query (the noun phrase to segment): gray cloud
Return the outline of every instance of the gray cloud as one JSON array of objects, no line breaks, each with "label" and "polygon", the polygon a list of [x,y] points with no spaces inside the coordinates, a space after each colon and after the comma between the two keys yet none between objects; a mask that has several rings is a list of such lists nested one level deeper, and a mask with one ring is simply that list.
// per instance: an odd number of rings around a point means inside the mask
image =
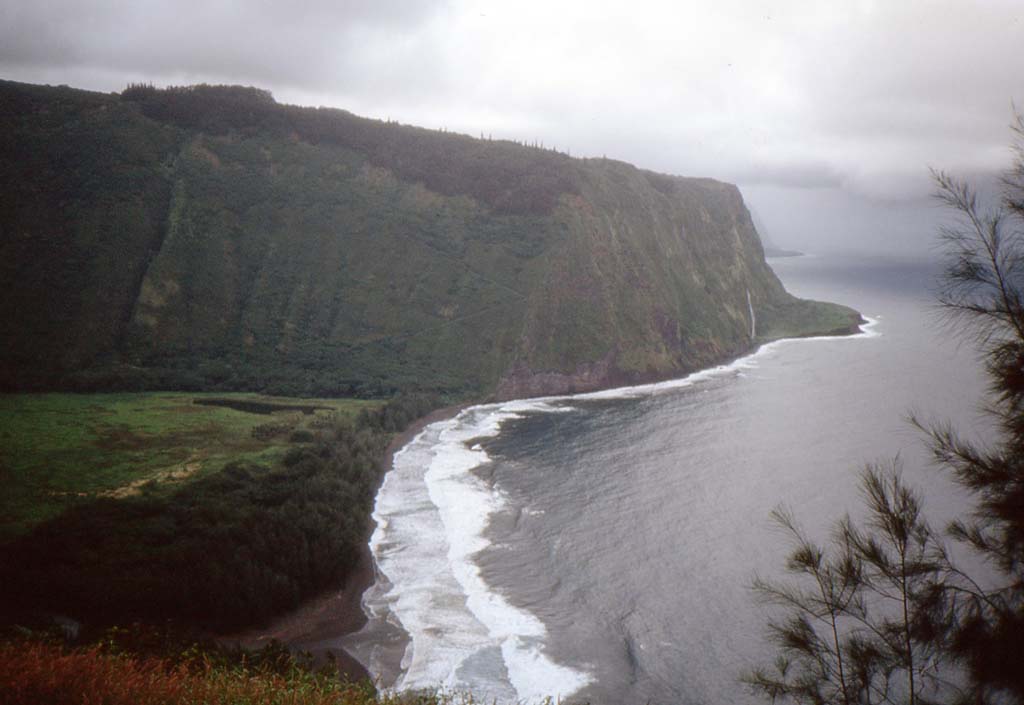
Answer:
[{"label": "gray cloud", "polygon": [[747,184],[768,184],[792,188],[837,188],[843,186],[843,176],[830,164],[820,162],[818,163],[762,165],[754,165],[745,171],[737,171],[735,180]]},{"label": "gray cloud", "polygon": [[443,6],[423,0],[325,1],[296,3],[248,2],[171,2],[163,0],[144,2],[77,2],[73,1],[7,5],[0,13],[0,66],[22,72],[59,69],[80,70],[85,68],[115,74],[152,76],[154,80],[179,76],[209,77],[285,87],[320,89],[366,81],[366,59],[377,65],[387,62],[391,56],[375,55],[375,46],[402,34],[410,36]]},{"label": "gray cloud", "polygon": [[[994,171],[1007,163],[1011,101],[1024,102],[1024,7],[1016,0],[965,3],[954,0],[779,2],[635,0],[629,3],[596,3],[586,0],[500,2],[399,0],[285,2],[31,2],[17,0],[0,7],[0,75],[18,80],[71,84],[99,90],[120,90],[128,81],[247,83],[269,88],[284,102],[332,105],[368,115],[498,137],[542,141],[581,156],[607,155],[666,172],[722,178],[750,187],[748,197],[805,204],[831,201],[863,205],[918,200],[929,192],[928,165],[975,173]],[[757,203],[766,220],[783,211]]]}]

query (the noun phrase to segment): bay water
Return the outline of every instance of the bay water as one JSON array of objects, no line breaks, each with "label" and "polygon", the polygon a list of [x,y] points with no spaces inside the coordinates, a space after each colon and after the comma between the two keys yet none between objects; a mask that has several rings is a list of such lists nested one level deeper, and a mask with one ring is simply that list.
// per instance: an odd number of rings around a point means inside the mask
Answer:
[{"label": "bay water", "polygon": [[590,703],[758,703],[737,679],[744,670],[773,659],[763,633],[770,610],[756,602],[749,587],[754,575],[780,576],[787,538],[773,529],[768,513],[778,506],[790,506],[808,532],[824,541],[833,522],[846,513],[859,514],[858,474],[866,462],[898,462],[925,497],[927,512],[937,527],[966,508],[967,498],[941,472],[930,466],[922,436],[906,421],[909,413],[951,422],[969,437],[985,437],[990,422],[980,411],[984,379],[975,351],[941,323],[931,292],[940,269],[934,260],[861,255],[819,256],[769,260],[790,292],[798,296],[842,303],[860,310],[871,321],[857,336],[778,341],[734,362],[678,380],[599,393],[470,407],[456,417],[429,426],[397,455],[376,500],[373,548],[379,578],[363,598],[370,621],[362,631],[338,641],[367,666],[385,688],[471,690],[480,702],[535,702],[547,697]]}]

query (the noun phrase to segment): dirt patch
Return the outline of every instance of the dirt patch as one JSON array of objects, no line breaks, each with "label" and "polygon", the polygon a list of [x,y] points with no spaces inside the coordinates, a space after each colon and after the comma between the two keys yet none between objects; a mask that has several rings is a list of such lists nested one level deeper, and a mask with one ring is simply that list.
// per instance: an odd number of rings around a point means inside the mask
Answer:
[{"label": "dirt patch", "polygon": [[138,479],[116,488],[97,493],[97,496],[119,499],[141,494],[142,487],[148,483],[172,483],[181,482],[195,475],[202,467],[203,454],[194,454],[189,460],[182,464],[160,472],[150,477]]}]

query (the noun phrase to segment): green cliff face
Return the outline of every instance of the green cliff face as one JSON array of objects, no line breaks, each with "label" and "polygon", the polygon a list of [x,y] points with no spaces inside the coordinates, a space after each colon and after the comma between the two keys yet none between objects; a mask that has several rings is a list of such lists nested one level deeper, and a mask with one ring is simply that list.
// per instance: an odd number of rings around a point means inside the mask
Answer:
[{"label": "green cliff face", "polygon": [[175,388],[248,389],[291,394],[370,394],[416,386],[464,396],[516,396],[582,390],[673,376],[743,352],[752,346],[748,297],[757,317],[759,339],[851,328],[860,317],[844,307],[799,301],[786,293],[768,266],[738,189],[726,183],[659,175],[609,160],[581,160],[541,149],[362,119],[342,111],[281,106],[256,89],[204,87],[159,91],[137,86],[118,96],[0,82],[0,322],[6,343],[0,354],[2,388]]}]

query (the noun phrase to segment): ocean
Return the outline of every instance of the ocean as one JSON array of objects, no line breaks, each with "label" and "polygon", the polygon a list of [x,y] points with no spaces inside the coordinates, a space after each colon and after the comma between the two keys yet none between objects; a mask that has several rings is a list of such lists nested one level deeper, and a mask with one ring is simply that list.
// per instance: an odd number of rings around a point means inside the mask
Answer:
[{"label": "ocean", "polygon": [[788,545],[768,519],[774,507],[790,506],[808,532],[824,541],[831,524],[845,513],[859,514],[857,475],[866,463],[899,461],[908,480],[922,491],[931,521],[938,527],[965,507],[965,495],[930,464],[921,434],[909,425],[908,414],[952,422],[970,437],[986,437],[989,423],[980,410],[984,379],[975,351],[942,324],[931,291],[940,269],[933,260],[824,255],[769,260],[789,291],[799,296],[842,303],[860,310],[871,321],[858,336],[778,341],[734,362],[678,380],[591,394],[477,406],[427,428],[398,453],[377,497],[372,545],[379,578],[363,598],[370,621],[362,631],[338,641],[365,664],[386,688],[472,690],[479,702],[536,702],[548,697],[591,703],[759,703],[737,680],[742,671],[774,659],[763,630],[771,609],[757,603],[749,587],[755,575],[779,577]]}]

